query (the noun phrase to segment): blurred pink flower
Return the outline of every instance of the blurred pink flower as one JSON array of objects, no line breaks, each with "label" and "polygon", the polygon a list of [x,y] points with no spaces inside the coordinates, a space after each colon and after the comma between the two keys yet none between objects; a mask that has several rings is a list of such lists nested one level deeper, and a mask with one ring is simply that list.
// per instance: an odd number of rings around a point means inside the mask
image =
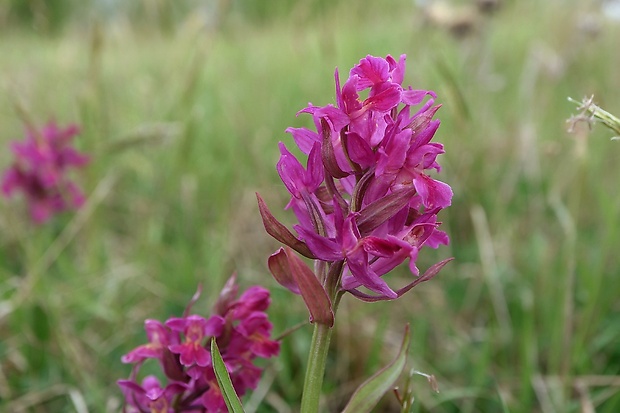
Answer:
[{"label": "blurred pink flower", "polygon": [[71,146],[71,141],[79,132],[79,128],[75,125],[70,125],[66,128],[60,128],[53,122],[49,122],[42,130],[28,130],[25,140],[21,142],[13,142],[11,147],[15,157],[13,164],[4,174],[2,181],[2,191],[5,196],[12,196],[18,189],[23,192],[27,200],[32,219],[37,223],[42,223],[46,221],[53,215],[69,209],[78,209],[84,202],[84,195],[78,186],[67,177],[67,170],[71,168],[81,168],[88,163],[89,157],[79,152]]},{"label": "blurred pink flower", "polygon": [[194,364],[203,367],[207,366],[211,364],[211,359],[210,354],[203,345],[205,337],[214,336],[216,337],[220,335],[223,329],[224,321],[220,316],[213,316],[207,320],[200,316],[196,315],[192,315],[182,318],[171,318],[165,323],[171,330],[176,331],[183,332],[185,336],[185,342],[178,344],[174,344],[169,346],[170,351],[175,354],[179,354],[181,364],[188,367]]},{"label": "blurred pink flower", "polygon": [[122,357],[122,363],[135,363],[140,362],[147,358],[162,358],[164,350],[171,344],[177,344],[178,338],[167,329],[162,323],[157,320],[147,319],[145,322],[145,329],[149,343],[140,346],[133,350],[129,353]]},{"label": "blurred pink flower", "polygon": [[163,389],[156,376],[146,376],[141,385],[131,380],[119,380],[118,384],[121,388],[127,400],[131,400],[130,409],[125,409],[126,412],[130,412],[171,413],[175,413],[173,406],[175,396],[183,393],[187,388],[187,384],[176,382],[172,382]]},{"label": "blurred pink flower", "polygon": [[[241,397],[249,389],[255,389],[258,384],[262,370],[253,364],[256,358],[269,358],[279,354],[280,342],[270,339],[272,326],[266,313],[270,303],[270,291],[258,286],[251,287],[237,298],[238,289],[234,275],[227,282],[214,306],[214,314],[208,319],[196,314],[187,314],[199,296],[198,292],[187,307],[183,317],[173,317],[162,323],[156,320],[146,320],[145,327],[149,343],[139,346],[122,357],[123,362],[135,365],[130,379],[117,381],[125,395],[125,409],[130,412],[152,411],[169,413],[188,412],[200,412],[217,413],[226,411],[226,405],[217,383],[208,346],[211,338],[215,337],[222,356],[236,391]],[[169,384],[164,388],[152,378],[145,378],[140,386],[136,380],[142,363],[148,359],[157,359]]]}]

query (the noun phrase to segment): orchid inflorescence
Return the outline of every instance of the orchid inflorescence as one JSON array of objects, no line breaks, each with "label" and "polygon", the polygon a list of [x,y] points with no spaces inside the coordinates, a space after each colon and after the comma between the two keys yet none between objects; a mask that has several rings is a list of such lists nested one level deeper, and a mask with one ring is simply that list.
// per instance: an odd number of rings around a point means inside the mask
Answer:
[{"label": "orchid inflorescence", "polygon": [[79,133],[79,128],[75,125],[70,125],[65,128],[61,128],[52,121],[40,130],[29,128],[25,141],[12,143],[12,150],[16,158],[13,164],[5,173],[2,180],[2,191],[5,196],[10,196],[17,190],[21,190],[25,195],[28,202],[31,217],[37,223],[42,223],[48,220],[53,215],[69,209],[78,209],[84,202],[85,198],[79,187],[67,177],[67,169],[84,167],[88,162],[89,157],[79,152],[71,146],[73,138]]},{"label": "orchid inflorescence", "polygon": [[[438,228],[437,214],[451,203],[452,191],[448,185],[431,177],[429,170],[441,171],[435,158],[444,152],[442,144],[431,141],[440,124],[439,120],[433,118],[440,106],[434,104],[435,92],[402,87],[405,68],[405,54],[397,62],[391,55],[383,58],[368,55],[352,68],[346,81],[341,88],[337,69],[335,73],[336,105],[317,106],[310,104],[298,113],[311,114],[315,128],[288,128],[299,150],[308,157],[305,168],[283,142],[279,144],[281,154],[277,170],[291,197],[287,207],[293,211],[298,221],[293,227],[295,235],[272,215],[262,198],[257,194],[260,211],[267,232],[287,247],[281,248],[269,258],[269,267],[275,279],[281,284],[304,298],[313,320],[333,325],[333,300],[346,291],[365,301],[396,299],[420,282],[431,279],[448,260],[438,263],[421,276],[415,262],[424,245],[434,248],[449,242],[448,236]],[[410,271],[418,277],[399,289],[392,289],[382,277],[408,258]],[[315,270],[311,272],[291,250],[315,261]],[[322,304],[317,306],[317,296]]]},{"label": "orchid inflorescence", "polygon": [[[182,317],[171,317],[164,323],[151,319],[145,320],[145,328],[149,342],[136,348],[123,356],[122,362],[135,364],[130,379],[117,381],[126,396],[125,411],[129,413],[165,413],[198,412],[218,413],[227,411],[224,399],[216,380],[211,355],[208,349],[210,338],[215,338],[237,394],[242,395],[249,389],[255,389],[258,384],[262,370],[253,363],[256,358],[269,358],[279,354],[280,344],[270,338],[272,326],[265,312],[270,304],[270,292],[259,286],[251,287],[238,297],[238,286],[233,275],[227,282],[213,308],[213,313],[208,319],[196,314],[190,314],[191,308],[200,295],[200,289],[191,300]],[[145,376],[138,384],[139,370],[147,359],[157,360],[168,382],[162,387],[158,378],[152,375]]]}]

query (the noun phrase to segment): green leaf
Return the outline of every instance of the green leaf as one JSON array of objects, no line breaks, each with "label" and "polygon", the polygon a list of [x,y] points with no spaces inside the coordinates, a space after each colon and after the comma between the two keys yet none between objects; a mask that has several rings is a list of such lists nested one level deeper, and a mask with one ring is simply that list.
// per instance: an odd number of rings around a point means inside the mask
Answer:
[{"label": "green leaf", "polygon": [[217,381],[229,412],[232,413],[244,413],[244,410],[240,400],[236,393],[227,370],[218,348],[215,338],[212,338],[211,343],[211,354],[213,366]]},{"label": "green leaf", "polygon": [[387,392],[391,390],[405,367],[410,338],[409,327],[407,324],[405,333],[400,350],[396,358],[392,362],[363,383],[358,388],[352,396],[342,413],[362,413],[369,412],[373,409],[383,396]]}]

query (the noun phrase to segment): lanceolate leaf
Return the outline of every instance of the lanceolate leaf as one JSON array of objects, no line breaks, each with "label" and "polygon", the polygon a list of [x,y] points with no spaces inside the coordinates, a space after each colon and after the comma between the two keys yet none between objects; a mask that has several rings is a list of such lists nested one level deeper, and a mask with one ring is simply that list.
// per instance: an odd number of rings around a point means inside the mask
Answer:
[{"label": "lanceolate leaf", "polygon": [[268,258],[268,268],[277,282],[295,294],[301,294],[301,293],[289,266],[287,255],[283,248],[281,248]]},{"label": "lanceolate leaf", "polygon": [[331,302],[325,290],[312,270],[290,249],[286,248],[285,250],[291,274],[295,282],[310,313],[310,321],[327,325],[332,328],[334,322],[334,317]]},{"label": "lanceolate leaf", "polygon": [[315,259],[316,258],[309,249],[306,244],[298,239],[289,231],[287,227],[276,219],[271,213],[266,204],[260,195],[256,193],[259,209],[266,232],[280,242],[292,248],[301,254],[311,259]]},{"label": "lanceolate leaf", "polygon": [[331,130],[328,124],[325,119],[321,119],[322,132],[323,136],[323,141],[321,146],[322,152],[322,156],[323,164],[325,168],[330,175],[335,178],[343,178],[349,175],[345,172],[343,172],[340,168],[337,163],[335,154],[331,138]]},{"label": "lanceolate leaf", "polygon": [[227,370],[216,343],[215,338],[212,338],[211,343],[211,354],[213,366],[217,381],[229,412],[232,413],[244,413],[243,407],[236,393]]},{"label": "lanceolate leaf", "polygon": [[360,215],[357,221],[358,227],[363,237],[368,234],[385,222],[408,204],[415,191],[414,187],[409,187],[398,190],[383,197],[373,202],[365,207],[360,211]]},{"label": "lanceolate leaf", "polygon": [[397,356],[392,362],[363,383],[354,393],[342,413],[370,413],[386,392],[392,390],[406,363],[406,358],[410,339],[409,326],[407,325],[401,347]]}]

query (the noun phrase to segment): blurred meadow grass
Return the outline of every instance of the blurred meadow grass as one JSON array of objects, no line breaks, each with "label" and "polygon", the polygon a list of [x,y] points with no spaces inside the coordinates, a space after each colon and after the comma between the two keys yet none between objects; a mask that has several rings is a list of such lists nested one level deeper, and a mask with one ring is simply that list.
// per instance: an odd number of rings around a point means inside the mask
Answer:
[{"label": "blurred meadow grass", "polygon": [[[591,95],[610,112],[619,114],[620,23],[603,19],[592,1],[506,1],[495,14],[476,19],[471,34],[456,36],[426,20],[412,1],[340,2],[213,2],[218,6],[177,9],[173,2],[136,2],[137,6],[105,19],[82,4],[79,15],[61,25],[30,28],[11,21],[10,5],[0,9],[0,118],[2,147],[22,136],[25,117],[37,125],[51,119],[81,125],[78,147],[92,155],[92,163],[78,179],[89,194],[87,205],[75,214],[64,214],[41,228],[30,224],[20,197],[0,203],[0,410],[10,412],[119,412],[122,397],[114,381],[130,375],[120,356],[145,341],[143,319],[179,315],[200,282],[205,293],[194,309],[207,312],[228,275],[236,271],[243,287],[258,283],[271,289],[274,300],[270,312],[277,334],[308,319],[302,302],[272,281],[265,263],[278,244],[263,231],[253,196],[258,190],[279,219],[292,223],[292,215],[281,210],[288,200],[275,170],[278,141],[292,141],[283,131],[288,126],[309,126],[312,119],[294,114],[309,102],[319,105],[334,102],[333,69],[339,66],[342,77],[364,55],[408,54],[405,84],[437,91],[442,106],[437,140],[445,144],[440,178],[454,188],[453,206],[440,214],[452,245],[420,255],[420,269],[449,256],[456,257],[434,281],[421,285],[396,302],[367,305],[346,297],[342,302],[326,378],[325,411],[338,411],[358,384],[395,355],[406,323],[412,324],[411,367],[436,376],[440,392],[435,394],[422,377],[413,377],[414,412],[615,412],[620,410],[620,254],[620,196],[617,182],[620,147],[601,126],[568,134],[566,121],[577,109],[566,98]],[[246,403],[253,412],[295,412],[298,405],[311,329],[306,326],[284,339],[281,357],[266,368],[263,385]],[[387,394],[377,411],[398,412],[395,397]],[[0,166],[9,167],[12,154],[0,151]],[[396,270],[390,278],[406,282],[407,270]]]}]

